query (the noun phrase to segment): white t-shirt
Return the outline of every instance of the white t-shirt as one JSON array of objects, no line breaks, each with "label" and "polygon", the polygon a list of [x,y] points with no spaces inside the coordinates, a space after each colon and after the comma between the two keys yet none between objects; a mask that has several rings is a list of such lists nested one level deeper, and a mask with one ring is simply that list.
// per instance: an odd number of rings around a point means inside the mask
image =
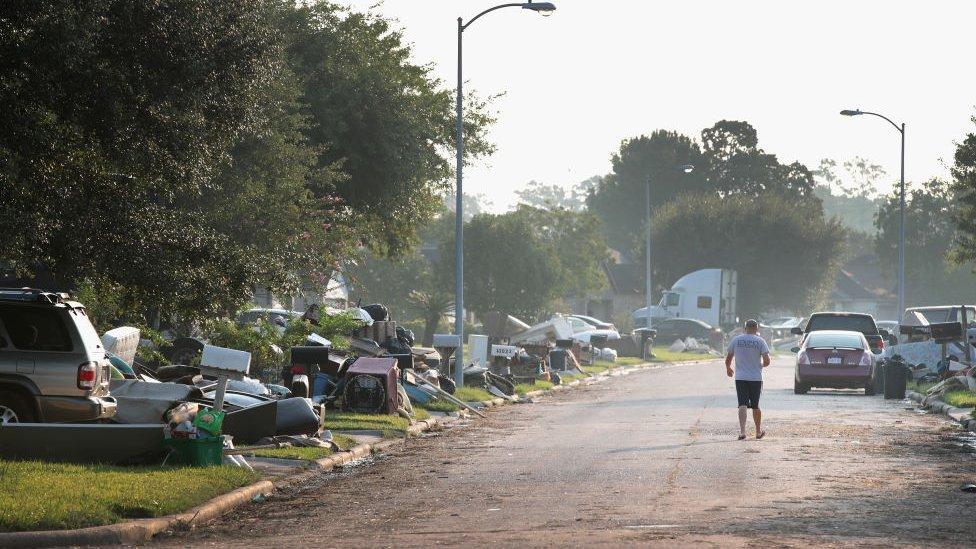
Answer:
[{"label": "white t-shirt", "polygon": [[735,380],[762,381],[762,356],[769,353],[768,345],[761,337],[751,334],[740,334],[730,341],[727,352],[734,354],[735,366]]}]

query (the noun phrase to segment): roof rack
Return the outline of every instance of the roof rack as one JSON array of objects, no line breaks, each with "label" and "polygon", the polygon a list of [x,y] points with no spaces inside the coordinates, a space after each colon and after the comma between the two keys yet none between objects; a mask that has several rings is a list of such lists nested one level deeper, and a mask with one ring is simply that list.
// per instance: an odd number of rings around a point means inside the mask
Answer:
[{"label": "roof rack", "polygon": [[0,301],[11,301],[34,302],[46,303],[54,305],[62,303],[71,297],[66,293],[51,292],[39,289],[26,287],[18,288],[6,288],[0,287]]}]

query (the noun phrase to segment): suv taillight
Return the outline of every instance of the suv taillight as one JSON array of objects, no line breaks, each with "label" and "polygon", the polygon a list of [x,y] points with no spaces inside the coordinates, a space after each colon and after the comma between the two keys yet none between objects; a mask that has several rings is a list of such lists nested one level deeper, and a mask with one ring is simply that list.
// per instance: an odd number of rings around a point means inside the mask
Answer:
[{"label": "suv taillight", "polygon": [[97,362],[87,362],[79,365],[77,376],[77,388],[84,390],[93,390],[96,385],[98,366]]}]

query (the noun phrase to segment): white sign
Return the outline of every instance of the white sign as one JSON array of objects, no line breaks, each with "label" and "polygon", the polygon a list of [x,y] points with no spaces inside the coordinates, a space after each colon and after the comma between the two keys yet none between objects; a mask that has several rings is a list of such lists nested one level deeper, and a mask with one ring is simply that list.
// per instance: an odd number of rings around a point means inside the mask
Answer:
[{"label": "white sign", "polygon": [[201,368],[224,371],[228,373],[248,374],[251,356],[249,352],[209,345],[205,345],[203,351],[201,362]]},{"label": "white sign", "polygon": [[491,345],[491,356],[494,356],[508,358],[512,358],[516,356],[518,352],[518,348],[516,346],[504,345]]}]

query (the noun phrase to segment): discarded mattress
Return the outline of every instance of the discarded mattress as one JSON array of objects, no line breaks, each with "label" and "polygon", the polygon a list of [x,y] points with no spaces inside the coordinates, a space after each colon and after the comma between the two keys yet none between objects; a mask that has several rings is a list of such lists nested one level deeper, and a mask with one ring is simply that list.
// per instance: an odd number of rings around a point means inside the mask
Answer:
[{"label": "discarded mattress", "polygon": [[192,386],[174,383],[160,383],[129,379],[111,381],[110,394],[117,399],[117,412],[113,420],[117,423],[129,424],[162,423],[166,412],[180,403],[190,400],[197,399],[203,396],[199,389]]},{"label": "discarded mattress", "polygon": [[133,327],[119,327],[108,331],[102,335],[101,340],[105,351],[114,354],[130,365],[133,363],[136,355],[140,340],[140,329]]}]

